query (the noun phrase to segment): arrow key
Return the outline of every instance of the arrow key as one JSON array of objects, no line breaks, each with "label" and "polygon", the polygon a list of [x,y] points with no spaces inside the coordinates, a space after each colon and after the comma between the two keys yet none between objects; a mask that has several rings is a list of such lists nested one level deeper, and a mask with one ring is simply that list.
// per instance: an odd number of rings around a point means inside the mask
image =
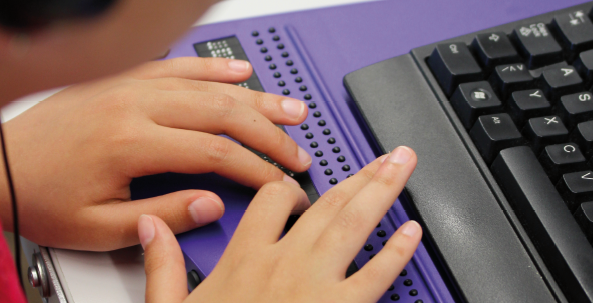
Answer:
[{"label": "arrow key", "polygon": [[576,92],[582,89],[583,82],[573,66],[566,66],[564,67],[556,67],[545,70],[540,77],[540,83],[544,91],[553,102],[558,98],[563,95]]},{"label": "arrow key", "polygon": [[583,201],[584,202],[593,200],[593,172],[589,170],[564,174],[557,186],[558,191],[560,192],[570,210],[574,213]]}]

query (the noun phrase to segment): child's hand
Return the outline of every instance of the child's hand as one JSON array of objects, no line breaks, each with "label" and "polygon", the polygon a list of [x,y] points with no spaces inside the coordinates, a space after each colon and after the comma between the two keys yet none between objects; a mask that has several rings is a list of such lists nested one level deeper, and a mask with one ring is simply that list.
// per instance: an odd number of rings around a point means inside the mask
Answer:
[{"label": "child's hand", "polygon": [[[281,171],[241,146],[217,134],[225,134],[268,155],[286,168],[298,172],[308,169],[312,158],[273,123],[292,125],[302,123],[308,114],[304,102],[289,98],[253,91],[233,85],[205,81],[215,81],[232,83],[244,81],[252,74],[251,66],[244,61],[220,59],[181,58],[146,64],[125,74],[91,83],[72,86],[46,100],[5,124],[8,151],[18,199],[22,235],[38,244],[63,248],[91,250],[109,250],[137,244],[137,220],[142,213],[160,216],[176,234],[220,219],[224,211],[222,201],[213,193],[197,190],[187,190],[145,200],[130,201],[129,185],[132,178],[166,172],[174,172],[195,174],[214,172],[256,189],[271,181],[292,180]],[[8,199],[3,199],[0,208],[5,230],[12,227]],[[0,186],[6,186],[3,179]]]},{"label": "child's hand", "polygon": [[411,221],[402,225],[376,256],[350,278],[344,278],[347,268],[364,244],[370,234],[400,193],[415,167],[417,159],[413,151],[406,147],[399,147],[389,155],[381,157],[350,178],[346,179],[325,194],[305,212],[292,228],[282,239],[278,240],[292,210],[305,210],[309,205],[306,195],[299,187],[287,182],[274,182],[263,186],[251,203],[221,259],[211,274],[187,297],[187,286],[183,256],[175,238],[165,223],[156,216],[141,216],[138,225],[140,238],[145,251],[145,267],[147,276],[146,301],[151,303],[170,302],[248,302],[376,302],[390,286],[412,256],[421,238],[422,232],[418,223]]}]

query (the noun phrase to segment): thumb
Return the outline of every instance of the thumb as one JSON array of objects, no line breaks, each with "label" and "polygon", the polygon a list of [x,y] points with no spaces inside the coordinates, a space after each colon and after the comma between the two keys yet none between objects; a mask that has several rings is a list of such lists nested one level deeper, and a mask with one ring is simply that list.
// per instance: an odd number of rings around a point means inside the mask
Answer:
[{"label": "thumb", "polygon": [[167,302],[178,303],[183,301],[188,295],[187,283],[185,271],[184,259],[179,245],[174,235],[165,222],[156,216],[148,215],[141,215],[138,221],[138,233],[141,244],[144,249],[144,253],[146,280],[146,285],[145,302],[150,303],[156,303]]}]

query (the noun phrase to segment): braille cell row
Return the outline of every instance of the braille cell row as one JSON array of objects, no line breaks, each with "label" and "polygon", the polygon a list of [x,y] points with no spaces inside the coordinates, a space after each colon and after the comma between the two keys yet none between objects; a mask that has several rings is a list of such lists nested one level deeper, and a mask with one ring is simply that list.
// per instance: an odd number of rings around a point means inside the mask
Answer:
[{"label": "braille cell row", "polygon": [[[257,30],[253,30],[255,31],[252,31],[252,36],[255,37],[259,36],[259,32]],[[277,30],[273,27],[270,27],[268,30],[269,33],[275,33],[276,31]]]}]

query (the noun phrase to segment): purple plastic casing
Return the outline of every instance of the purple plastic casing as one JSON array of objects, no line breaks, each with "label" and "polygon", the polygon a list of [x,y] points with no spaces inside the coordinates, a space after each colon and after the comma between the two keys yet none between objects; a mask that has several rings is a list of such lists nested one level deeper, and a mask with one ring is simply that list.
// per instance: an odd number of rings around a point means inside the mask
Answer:
[{"label": "purple plastic casing", "polygon": [[[306,132],[296,126],[286,126],[287,133],[311,154],[320,149],[325,155],[315,158],[309,173],[320,196],[333,186],[329,182],[330,178],[344,180],[348,174],[354,173],[375,158],[374,143],[366,135],[356,109],[342,84],[343,75],[360,68],[405,53],[416,47],[585,2],[581,0],[529,0],[525,1],[503,0],[476,1],[464,0],[440,1],[392,1],[372,2],[213,24],[194,29],[172,48],[167,58],[197,55],[192,44],[236,35],[267,93],[282,94],[283,89],[291,90],[290,97],[304,100],[305,93],[313,96],[307,103],[315,102],[316,108],[310,108],[306,122],[311,127]],[[152,180],[135,182],[141,186],[133,186],[133,198],[141,198],[187,188],[207,189],[218,194],[225,203],[226,213],[218,222],[178,235],[178,240],[184,254],[187,271],[196,270],[202,279],[212,271],[222,254],[255,191],[218,176],[210,174],[199,176],[179,176],[171,174]],[[424,302],[454,302],[453,298],[423,244],[421,244],[410,263],[406,267],[407,275],[394,281],[394,289],[383,296],[379,302],[391,302],[391,295],[398,294],[401,302],[413,302],[420,299]],[[403,194],[394,204],[367,242],[374,247],[373,251],[361,250],[355,260],[358,266],[362,267],[396,228],[409,219],[404,207],[407,198]],[[378,230],[386,230],[387,238],[375,235]],[[319,147],[314,149],[309,147],[311,141],[318,141]],[[331,177],[323,174],[328,167],[334,171]],[[317,163],[325,158],[330,164],[324,167]],[[314,139],[305,139],[305,132],[314,133]],[[342,163],[336,160],[338,155],[346,156],[346,161]],[[413,283],[410,287],[403,284],[404,279],[411,279]],[[335,145],[325,142],[330,137],[337,139]],[[278,87],[277,80],[284,80],[287,86]],[[283,77],[276,79],[271,75],[279,71]],[[323,118],[327,124],[323,127],[316,125]],[[257,38],[265,40],[263,46],[255,43]],[[264,55],[271,55],[273,60],[269,62],[264,60]],[[349,164],[350,171],[342,171],[343,164]],[[322,130],[331,129],[331,135],[323,135]],[[268,69],[271,62],[278,66],[275,70]],[[331,152],[336,145],[342,150],[338,153]],[[415,288],[419,295],[413,296],[408,293]],[[269,48],[267,53],[259,52],[262,46]],[[295,63],[291,67],[284,64],[290,59]],[[283,51],[290,53],[286,59],[280,55]],[[302,77],[302,83],[294,82],[296,76]],[[314,111],[319,111],[322,117],[313,117]],[[273,35],[279,35],[280,41],[271,40]],[[275,34],[267,32],[270,27],[275,27]],[[258,38],[251,36],[254,30],[259,32]],[[276,48],[279,43],[285,44],[283,50]],[[301,85],[308,86],[305,92],[299,90]],[[298,74],[290,74],[293,68],[298,70]]]}]

